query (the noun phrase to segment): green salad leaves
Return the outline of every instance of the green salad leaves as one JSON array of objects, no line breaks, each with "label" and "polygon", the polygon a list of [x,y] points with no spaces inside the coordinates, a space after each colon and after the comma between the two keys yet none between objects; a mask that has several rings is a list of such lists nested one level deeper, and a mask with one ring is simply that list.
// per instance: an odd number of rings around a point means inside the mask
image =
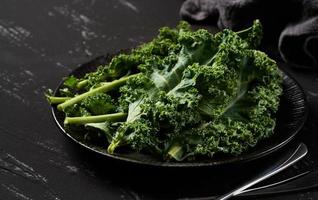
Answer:
[{"label": "green salad leaves", "polygon": [[262,28],[260,23],[257,19],[251,28],[237,32],[226,29],[213,35],[206,30],[202,29],[192,31],[188,23],[182,21],[174,30],[166,27],[160,29],[159,35],[151,41],[133,49],[128,53],[115,56],[110,63],[99,67],[96,71],[87,74],[83,77],[70,76],[64,80],[64,87],[59,90],[59,98],[49,93],[45,95],[51,104],[55,104],[60,111],[65,113],[65,127],[70,129],[75,127],[84,130],[86,136],[98,132],[101,137],[101,146],[106,149],[108,153],[114,153],[122,151],[133,151],[151,154],[165,160],[174,160],[178,161],[212,157],[217,153],[237,155],[251,147],[255,146],[257,142],[272,135],[275,125],[275,114],[278,108],[282,87],[282,77],[275,62],[264,53],[254,49],[260,44],[262,36]]}]

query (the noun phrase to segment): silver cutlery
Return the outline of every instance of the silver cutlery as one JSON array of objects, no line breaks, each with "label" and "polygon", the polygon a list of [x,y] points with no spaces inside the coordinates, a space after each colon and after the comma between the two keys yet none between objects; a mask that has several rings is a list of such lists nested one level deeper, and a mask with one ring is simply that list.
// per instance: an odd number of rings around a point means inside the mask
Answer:
[{"label": "silver cutlery", "polygon": [[307,154],[308,150],[306,145],[302,143],[295,149],[296,150],[291,151],[284,156],[279,163],[280,164],[275,164],[270,167],[262,172],[261,174],[248,181],[242,185],[231,191],[223,195],[218,197],[212,196],[208,197],[192,198],[186,198],[184,199],[191,200],[225,200],[238,195],[253,191],[261,190],[262,189],[267,188],[278,185],[305,175],[309,173],[308,171],[285,180],[272,184],[260,187],[249,189],[250,188],[256,184],[259,183],[264,180],[269,178],[278,173],[286,169],[294,164],[298,161],[300,160]]}]

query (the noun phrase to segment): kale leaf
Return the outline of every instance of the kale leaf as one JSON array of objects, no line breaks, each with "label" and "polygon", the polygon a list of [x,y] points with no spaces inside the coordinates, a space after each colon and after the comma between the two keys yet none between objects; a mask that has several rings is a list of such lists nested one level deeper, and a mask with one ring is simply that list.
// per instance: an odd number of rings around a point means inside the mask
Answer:
[{"label": "kale leaf", "polygon": [[262,26],[257,19],[250,28],[237,32],[226,29],[214,35],[203,29],[193,31],[188,23],[182,22],[174,29],[164,27],[159,30],[159,35],[149,42],[143,44],[127,53],[116,55],[110,63],[99,67],[95,72],[88,73],[82,78],[78,79],[71,76],[65,80],[60,97],[54,97],[49,91],[46,95],[48,101],[66,114],[65,122],[66,126],[81,127],[89,132],[97,132],[105,138],[108,154],[124,149],[156,155],[166,160],[172,159],[177,161],[198,159],[204,157],[212,157],[218,153],[237,155],[256,145],[259,141],[272,135],[275,127],[275,117],[282,92],[282,77],[275,62],[264,53],[254,49],[260,44],[262,36]]}]

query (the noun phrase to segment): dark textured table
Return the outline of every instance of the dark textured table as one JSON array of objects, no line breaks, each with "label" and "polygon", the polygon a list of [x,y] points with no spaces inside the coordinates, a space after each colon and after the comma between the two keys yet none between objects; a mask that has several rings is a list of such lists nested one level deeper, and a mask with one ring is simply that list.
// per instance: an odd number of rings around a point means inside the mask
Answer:
[{"label": "dark textured table", "polygon": [[[214,169],[171,170],[125,165],[93,155],[78,147],[60,133],[52,118],[49,106],[43,96],[44,91],[49,88],[54,88],[64,76],[81,64],[89,61],[95,57],[119,50],[133,47],[155,36],[160,26],[175,26],[179,20],[178,11],[182,0],[74,0],[70,1],[64,0],[2,0],[0,4],[0,120],[0,200],[18,199],[27,200],[97,199],[170,199],[178,197],[206,195],[215,192],[215,185],[228,189],[248,173],[249,166],[230,169],[231,179],[223,182],[216,178]],[[313,70],[291,70],[287,64],[283,66],[297,79],[306,91],[310,109],[309,120],[294,142],[303,141],[308,145],[310,154],[302,161],[280,177],[291,175],[297,171],[318,169],[318,139],[317,135],[318,107],[318,73]],[[303,199],[318,199],[318,189],[304,192],[273,196],[252,199]],[[253,166],[260,165],[254,162]]]}]

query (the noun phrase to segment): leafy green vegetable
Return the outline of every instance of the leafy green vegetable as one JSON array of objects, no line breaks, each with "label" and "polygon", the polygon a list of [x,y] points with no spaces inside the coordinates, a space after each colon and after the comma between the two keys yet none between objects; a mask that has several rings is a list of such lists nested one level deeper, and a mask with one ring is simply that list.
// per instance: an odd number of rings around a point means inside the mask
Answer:
[{"label": "leafy green vegetable", "polygon": [[68,88],[75,89],[79,81],[80,80],[76,78],[76,77],[72,75],[70,76],[65,78],[64,83],[63,81],[63,85],[67,87]]},{"label": "leafy green vegetable", "polygon": [[56,104],[63,103],[65,101],[70,99],[70,97],[57,97],[53,96],[53,92],[50,88],[45,94],[45,96],[47,100],[50,104]]},{"label": "leafy green vegetable", "polygon": [[112,98],[108,95],[104,93],[96,93],[96,94],[89,96],[82,101],[81,104],[84,107],[91,113],[94,115],[100,115],[114,112],[116,108]]},{"label": "leafy green vegetable", "polygon": [[114,130],[114,126],[113,128],[111,122],[107,121],[104,122],[96,123],[87,123],[85,124],[85,128],[89,129],[90,131],[91,129],[96,130],[102,132],[106,137],[107,141],[110,143],[112,140],[112,133]]},{"label": "leafy green vegetable", "polygon": [[265,54],[254,49],[260,44],[262,36],[262,28],[260,23],[257,19],[250,28],[237,32],[226,29],[214,35],[203,29],[192,31],[186,22],[181,22],[176,29],[161,28],[157,37],[125,54],[120,54],[114,57],[109,64],[103,66],[79,79],[71,76],[65,79],[64,87],[60,91],[61,97],[54,97],[49,92],[46,96],[50,104],[58,104],[57,108],[66,114],[65,125],[69,127],[79,127],[89,133],[97,132],[108,140],[102,145],[110,153],[126,149],[155,155],[167,160],[171,159],[179,161],[186,159],[191,160],[206,157],[212,157],[218,153],[237,155],[256,145],[259,141],[272,135],[275,125],[275,114],[278,108],[282,87],[282,78],[275,62]]},{"label": "leafy green vegetable", "polygon": [[108,121],[114,121],[116,122],[121,121],[121,120],[126,118],[127,114],[125,113],[114,113],[112,114],[98,115],[90,116],[84,115],[80,117],[66,117],[64,121],[64,124],[75,124],[80,125],[78,124],[96,123]]},{"label": "leafy green vegetable", "polygon": [[[99,87],[95,88],[92,89],[86,92],[76,96],[58,105],[57,108],[60,110],[64,110],[66,107],[71,106],[75,104],[92,95],[94,95],[97,93],[103,92],[107,92],[122,85],[123,84],[131,77],[129,76],[127,77],[123,77],[117,80],[110,82],[101,83]],[[136,75],[132,75],[130,76],[134,76]]]},{"label": "leafy green vegetable", "polygon": [[159,147],[156,147],[159,143],[158,139],[154,133],[157,132],[155,129],[148,120],[140,119],[139,119],[132,122],[128,122],[119,127],[110,144],[108,147],[107,151],[110,153],[114,153],[115,149],[121,146],[128,145],[133,149],[137,151],[140,151],[146,149],[150,152],[155,153],[155,152],[159,152],[161,151]]}]

